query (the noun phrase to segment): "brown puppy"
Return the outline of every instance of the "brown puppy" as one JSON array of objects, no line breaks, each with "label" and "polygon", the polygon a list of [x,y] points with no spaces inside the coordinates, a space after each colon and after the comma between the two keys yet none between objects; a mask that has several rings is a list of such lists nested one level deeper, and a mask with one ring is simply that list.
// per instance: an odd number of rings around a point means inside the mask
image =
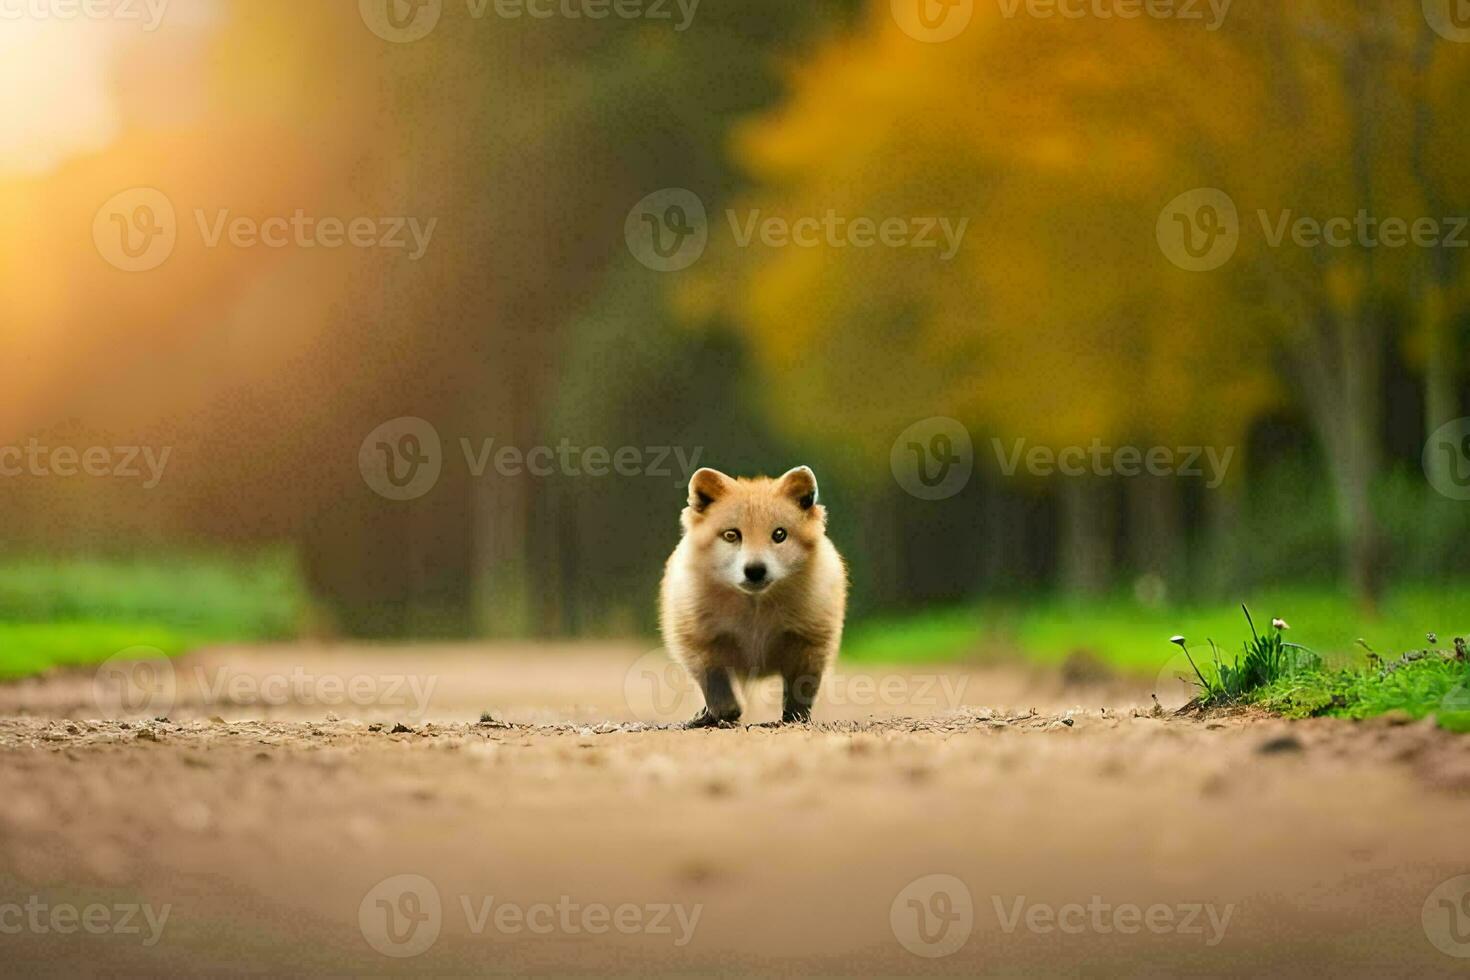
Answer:
[{"label": "brown puppy", "polygon": [[837,655],[844,621],[847,584],[845,564],[826,534],[826,513],[817,500],[818,487],[813,472],[803,465],[778,478],[734,479],[710,468],[699,469],[690,480],[688,504],[682,515],[683,537],[667,563],[661,590],[661,629],[668,651],[685,666],[704,692],[705,706],[688,725],[697,728],[736,722],[743,711],[733,683],[777,674],[784,680],[783,722],[807,722],[823,675]]}]

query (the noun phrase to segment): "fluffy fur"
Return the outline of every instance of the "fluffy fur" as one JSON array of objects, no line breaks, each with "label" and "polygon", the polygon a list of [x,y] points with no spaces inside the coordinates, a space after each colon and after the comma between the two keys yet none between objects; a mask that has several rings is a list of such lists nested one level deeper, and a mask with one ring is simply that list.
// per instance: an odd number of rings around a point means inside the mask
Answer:
[{"label": "fluffy fur", "polygon": [[735,687],[744,680],[779,675],[784,682],[783,722],[807,722],[823,676],[837,655],[844,623],[847,582],[845,564],[826,534],[826,511],[817,500],[817,482],[809,467],[797,467],[779,478],[735,479],[708,468],[697,471],[690,481],[688,505],[682,513],[683,537],[667,563],[661,590],[661,628],[666,647],[700,685],[706,705],[688,725],[695,727],[734,723],[743,712]]}]

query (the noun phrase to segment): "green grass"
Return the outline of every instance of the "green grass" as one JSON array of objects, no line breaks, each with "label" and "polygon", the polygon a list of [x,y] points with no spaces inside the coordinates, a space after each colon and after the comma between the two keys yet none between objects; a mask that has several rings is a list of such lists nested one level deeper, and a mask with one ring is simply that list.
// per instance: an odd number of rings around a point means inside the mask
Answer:
[{"label": "green grass", "polygon": [[[1289,717],[1328,716],[1366,718],[1397,711],[1416,719],[1432,715],[1443,728],[1470,732],[1470,666],[1449,657],[1453,636],[1470,636],[1470,582],[1435,586],[1404,586],[1391,591],[1375,617],[1366,617],[1345,594],[1301,588],[1262,590],[1247,601],[1257,626],[1254,638],[1237,602],[1157,608],[1126,597],[1080,601],[1054,600],[989,604],[920,615],[858,622],[850,630],[842,655],[848,661],[917,663],[969,658],[1008,657],[1055,665],[1082,652],[1125,674],[1148,679],[1184,663],[1170,636],[1183,635],[1205,680],[1201,693],[1217,702],[1249,702]],[[1279,644],[1269,622],[1278,615],[1292,626],[1280,639],[1308,647],[1321,661]],[[1404,663],[1400,653],[1425,649],[1429,632],[1438,634],[1440,652]],[[1359,643],[1360,638],[1383,658],[1376,664]],[[1210,639],[1217,644],[1223,671],[1216,667]]]},{"label": "green grass", "polygon": [[[988,656],[1016,656],[1043,663],[1059,663],[1082,651],[1124,673],[1152,677],[1179,651],[1168,642],[1171,635],[1186,635],[1193,649],[1213,638],[1228,655],[1240,650],[1241,639],[1249,636],[1238,601],[1155,607],[1126,596],[1091,600],[1038,599],[856,622],[849,630],[842,656],[849,661],[929,662]],[[1263,589],[1244,598],[1260,626],[1280,615],[1292,625],[1286,639],[1306,644],[1335,664],[1362,660],[1359,638],[1386,655],[1423,646],[1426,632],[1437,631],[1442,638],[1470,634],[1470,581],[1436,586],[1404,586],[1390,591],[1376,617],[1365,617],[1347,595],[1324,589],[1299,588]]]},{"label": "green grass", "polygon": [[1268,710],[1292,718],[1327,716],[1363,719],[1399,711],[1416,720],[1433,714],[1440,727],[1459,732],[1470,732],[1470,666],[1438,654],[1385,670],[1378,667],[1307,671],[1280,679],[1254,692],[1248,700]]},{"label": "green grass", "polygon": [[300,619],[302,593],[293,563],[286,557],[275,555],[245,559],[188,557],[165,560],[63,559],[17,558],[0,562],[0,678],[13,678],[38,673],[55,666],[76,666],[99,662],[120,651],[137,646],[154,647],[170,655],[207,643],[289,637]]}]

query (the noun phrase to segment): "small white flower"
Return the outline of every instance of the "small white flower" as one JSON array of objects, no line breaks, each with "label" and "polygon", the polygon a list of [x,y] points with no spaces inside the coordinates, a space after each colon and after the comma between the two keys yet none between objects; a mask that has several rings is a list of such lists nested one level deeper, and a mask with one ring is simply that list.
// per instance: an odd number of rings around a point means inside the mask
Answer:
[{"label": "small white flower", "polygon": [[1273,628],[1280,630],[1285,630],[1290,628],[1288,623],[1284,619],[1278,618],[1274,618],[1272,621]]},{"label": "small white flower", "polygon": [[1181,646],[1182,649],[1187,642],[1185,637],[1181,635],[1176,635],[1170,638],[1171,643]]}]

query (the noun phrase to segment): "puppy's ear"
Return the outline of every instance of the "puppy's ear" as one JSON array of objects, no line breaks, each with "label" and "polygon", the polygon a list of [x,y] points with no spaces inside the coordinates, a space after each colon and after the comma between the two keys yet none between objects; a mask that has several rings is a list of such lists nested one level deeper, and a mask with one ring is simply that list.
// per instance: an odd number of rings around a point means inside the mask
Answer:
[{"label": "puppy's ear", "polygon": [[694,513],[703,513],[708,507],[728,493],[733,483],[732,479],[719,471],[709,468],[701,468],[694,473],[689,484],[688,506]]},{"label": "puppy's ear", "polygon": [[799,466],[789,471],[780,478],[779,485],[782,494],[796,501],[801,510],[811,510],[818,500],[818,485],[813,471],[808,466]]}]

